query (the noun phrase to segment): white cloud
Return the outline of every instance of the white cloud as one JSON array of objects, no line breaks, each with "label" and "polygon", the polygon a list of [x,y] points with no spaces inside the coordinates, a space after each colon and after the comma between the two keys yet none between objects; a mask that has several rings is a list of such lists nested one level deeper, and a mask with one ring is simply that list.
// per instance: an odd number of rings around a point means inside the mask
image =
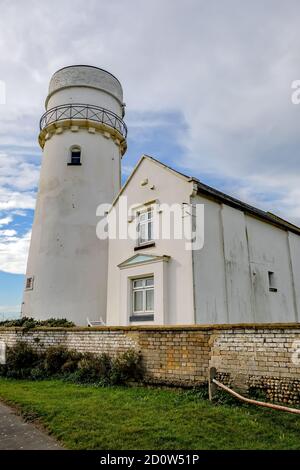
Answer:
[{"label": "white cloud", "polygon": [[[274,0],[243,2],[235,0],[154,0],[148,2],[137,0],[86,0],[83,8],[81,0],[65,0],[13,2],[2,0],[1,5],[0,28],[0,80],[6,84],[6,105],[0,104],[0,210],[6,213],[0,215],[0,271],[24,274],[31,233],[19,234],[13,223],[13,216],[26,216],[26,211],[34,209],[41,151],[37,143],[39,118],[44,111],[44,102],[50,77],[59,67],[76,63],[89,63],[109,70],[119,78],[123,84],[130,138],[136,143],[143,144],[143,152],[148,154],[149,138],[155,137],[155,129],[165,132],[174,119],[175,140],[183,149],[182,159],[172,162],[172,155],[167,163],[176,164],[184,171],[205,180],[217,179],[220,188],[237,197],[300,224],[300,131],[300,106],[291,105],[291,83],[300,77],[299,45],[300,39],[299,19],[300,3],[296,0],[285,2]],[[21,307],[13,305],[0,305],[0,312],[19,313]],[[123,175],[128,176],[135,164],[124,157]]]},{"label": "white cloud", "polygon": [[126,165],[122,165],[122,175],[126,177],[128,177],[132,172],[134,167]]},{"label": "white cloud", "polygon": [[[20,305],[0,305],[0,321],[8,318],[6,315],[11,314],[19,314],[21,309]],[[2,315],[5,314],[5,316],[2,319]]]},{"label": "white cloud", "polygon": [[5,217],[1,219],[0,220],[0,227],[6,225],[10,224],[12,222],[13,218],[10,216],[6,216],[8,217]]},{"label": "white cloud", "polygon": [[35,205],[35,193],[31,192],[27,192],[21,193],[23,192],[14,191],[9,188],[0,188],[0,210],[4,210],[4,211],[16,209],[34,209]]},{"label": "white cloud", "polygon": [[11,213],[14,215],[17,215],[22,217],[26,217],[27,215],[27,214],[26,210],[15,210]]},{"label": "white cloud", "polygon": [[[38,176],[38,166],[29,157],[41,153],[36,142],[38,123],[51,74],[60,67],[74,63],[90,63],[107,69],[118,76],[123,84],[129,119],[129,132],[138,142],[146,127],[165,127],[167,112],[182,115],[181,130],[177,135],[178,142],[184,149],[183,158],[175,163],[201,179],[209,177],[225,178],[232,183],[231,188],[237,196],[245,196],[249,202],[277,211],[283,216],[295,221],[300,221],[299,187],[300,107],[291,104],[291,82],[300,78],[300,67],[298,46],[300,38],[298,19],[300,14],[300,2],[291,0],[288,7],[278,0],[254,1],[245,3],[232,0],[207,2],[199,0],[154,0],[141,4],[139,0],[122,1],[86,0],[84,10],[80,0],[54,0],[49,4],[35,0],[25,2],[2,2],[0,24],[0,79],[5,81],[7,94],[6,106],[0,106],[0,147],[5,148],[6,156],[0,160],[0,183],[6,187],[0,191],[0,209],[21,210],[34,208],[34,189]],[[144,150],[147,154],[147,139]]]},{"label": "white cloud", "polygon": [[2,153],[4,154],[0,154],[0,186],[7,186],[11,188],[15,188],[21,191],[31,190],[37,186],[39,175],[39,165],[38,165],[26,160],[23,155],[21,156],[12,156],[6,153]]},{"label": "white cloud", "polygon": [[8,229],[6,230],[0,230],[0,237],[12,237],[16,235],[17,235],[17,234],[16,230],[12,229]]},{"label": "white cloud", "polygon": [[[20,156],[11,156],[0,152],[0,211],[11,211],[15,213],[17,211],[29,209],[34,209],[36,196],[34,190],[37,184],[39,175],[39,167],[25,160]],[[9,215],[2,219],[0,219],[0,225],[8,224],[12,222],[12,215]]]},{"label": "white cloud", "polygon": [[27,232],[24,236],[4,236],[2,237],[0,233],[0,266],[2,271],[10,273],[19,274],[24,274],[26,271],[26,266],[30,240],[31,232]]}]

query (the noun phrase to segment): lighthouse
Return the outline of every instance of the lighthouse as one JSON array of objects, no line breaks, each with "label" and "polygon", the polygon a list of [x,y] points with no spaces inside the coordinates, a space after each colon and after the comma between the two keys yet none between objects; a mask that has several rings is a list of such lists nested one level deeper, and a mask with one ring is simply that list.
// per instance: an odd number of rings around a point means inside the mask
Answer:
[{"label": "lighthouse", "polygon": [[97,239],[96,226],[100,218],[96,216],[97,207],[101,204],[110,204],[120,189],[121,181],[121,159],[126,150],[126,140],[127,130],[124,120],[124,108],[122,87],[117,77],[104,70],[93,66],[77,65],[60,69],[52,76],[46,101],[46,111],[40,122],[39,143],[43,152],[39,186],[38,192],[28,260],[22,309],[22,315],[44,320],[51,317],[66,318],[78,325],[86,325],[88,320],[105,320],[106,310],[107,275],[108,263],[108,240]]}]

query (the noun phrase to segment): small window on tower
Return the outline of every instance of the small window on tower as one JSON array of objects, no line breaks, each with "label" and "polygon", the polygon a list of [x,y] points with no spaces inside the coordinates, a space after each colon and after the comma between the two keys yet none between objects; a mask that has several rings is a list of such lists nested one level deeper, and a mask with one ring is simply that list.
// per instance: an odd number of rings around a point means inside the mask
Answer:
[{"label": "small window on tower", "polygon": [[69,161],[68,165],[81,165],[81,148],[77,146],[73,147],[71,149],[70,163]]},{"label": "small window on tower", "polygon": [[33,282],[34,278],[32,277],[27,277],[26,280],[26,285],[25,289],[28,290],[32,290],[33,288]]}]

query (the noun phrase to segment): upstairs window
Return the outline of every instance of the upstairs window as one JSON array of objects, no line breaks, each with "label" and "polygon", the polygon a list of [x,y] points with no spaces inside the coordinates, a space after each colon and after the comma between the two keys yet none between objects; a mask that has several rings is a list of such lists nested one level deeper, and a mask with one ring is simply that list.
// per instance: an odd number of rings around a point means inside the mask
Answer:
[{"label": "upstairs window", "polygon": [[81,165],[81,149],[79,146],[75,146],[71,148],[70,153],[70,162],[67,164],[70,165]]},{"label": "upstairs window", "polygon": [[138,245],[143,245],[143,244],[151,242],[153,239],[153,208],[151,207],[143,211],[139,212],[138,212],[137,216],[138,220],[137,226],[138,236]]}]

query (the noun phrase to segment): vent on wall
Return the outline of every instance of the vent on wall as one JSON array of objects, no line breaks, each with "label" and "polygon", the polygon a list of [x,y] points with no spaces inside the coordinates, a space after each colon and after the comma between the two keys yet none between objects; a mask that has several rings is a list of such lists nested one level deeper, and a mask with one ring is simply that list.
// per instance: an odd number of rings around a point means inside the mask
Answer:
[{"label": "vent on wall", "polygon": [[268,271],[269,290],[271,292],[277,292],[277,286],[275,273],[271,271]]}]

